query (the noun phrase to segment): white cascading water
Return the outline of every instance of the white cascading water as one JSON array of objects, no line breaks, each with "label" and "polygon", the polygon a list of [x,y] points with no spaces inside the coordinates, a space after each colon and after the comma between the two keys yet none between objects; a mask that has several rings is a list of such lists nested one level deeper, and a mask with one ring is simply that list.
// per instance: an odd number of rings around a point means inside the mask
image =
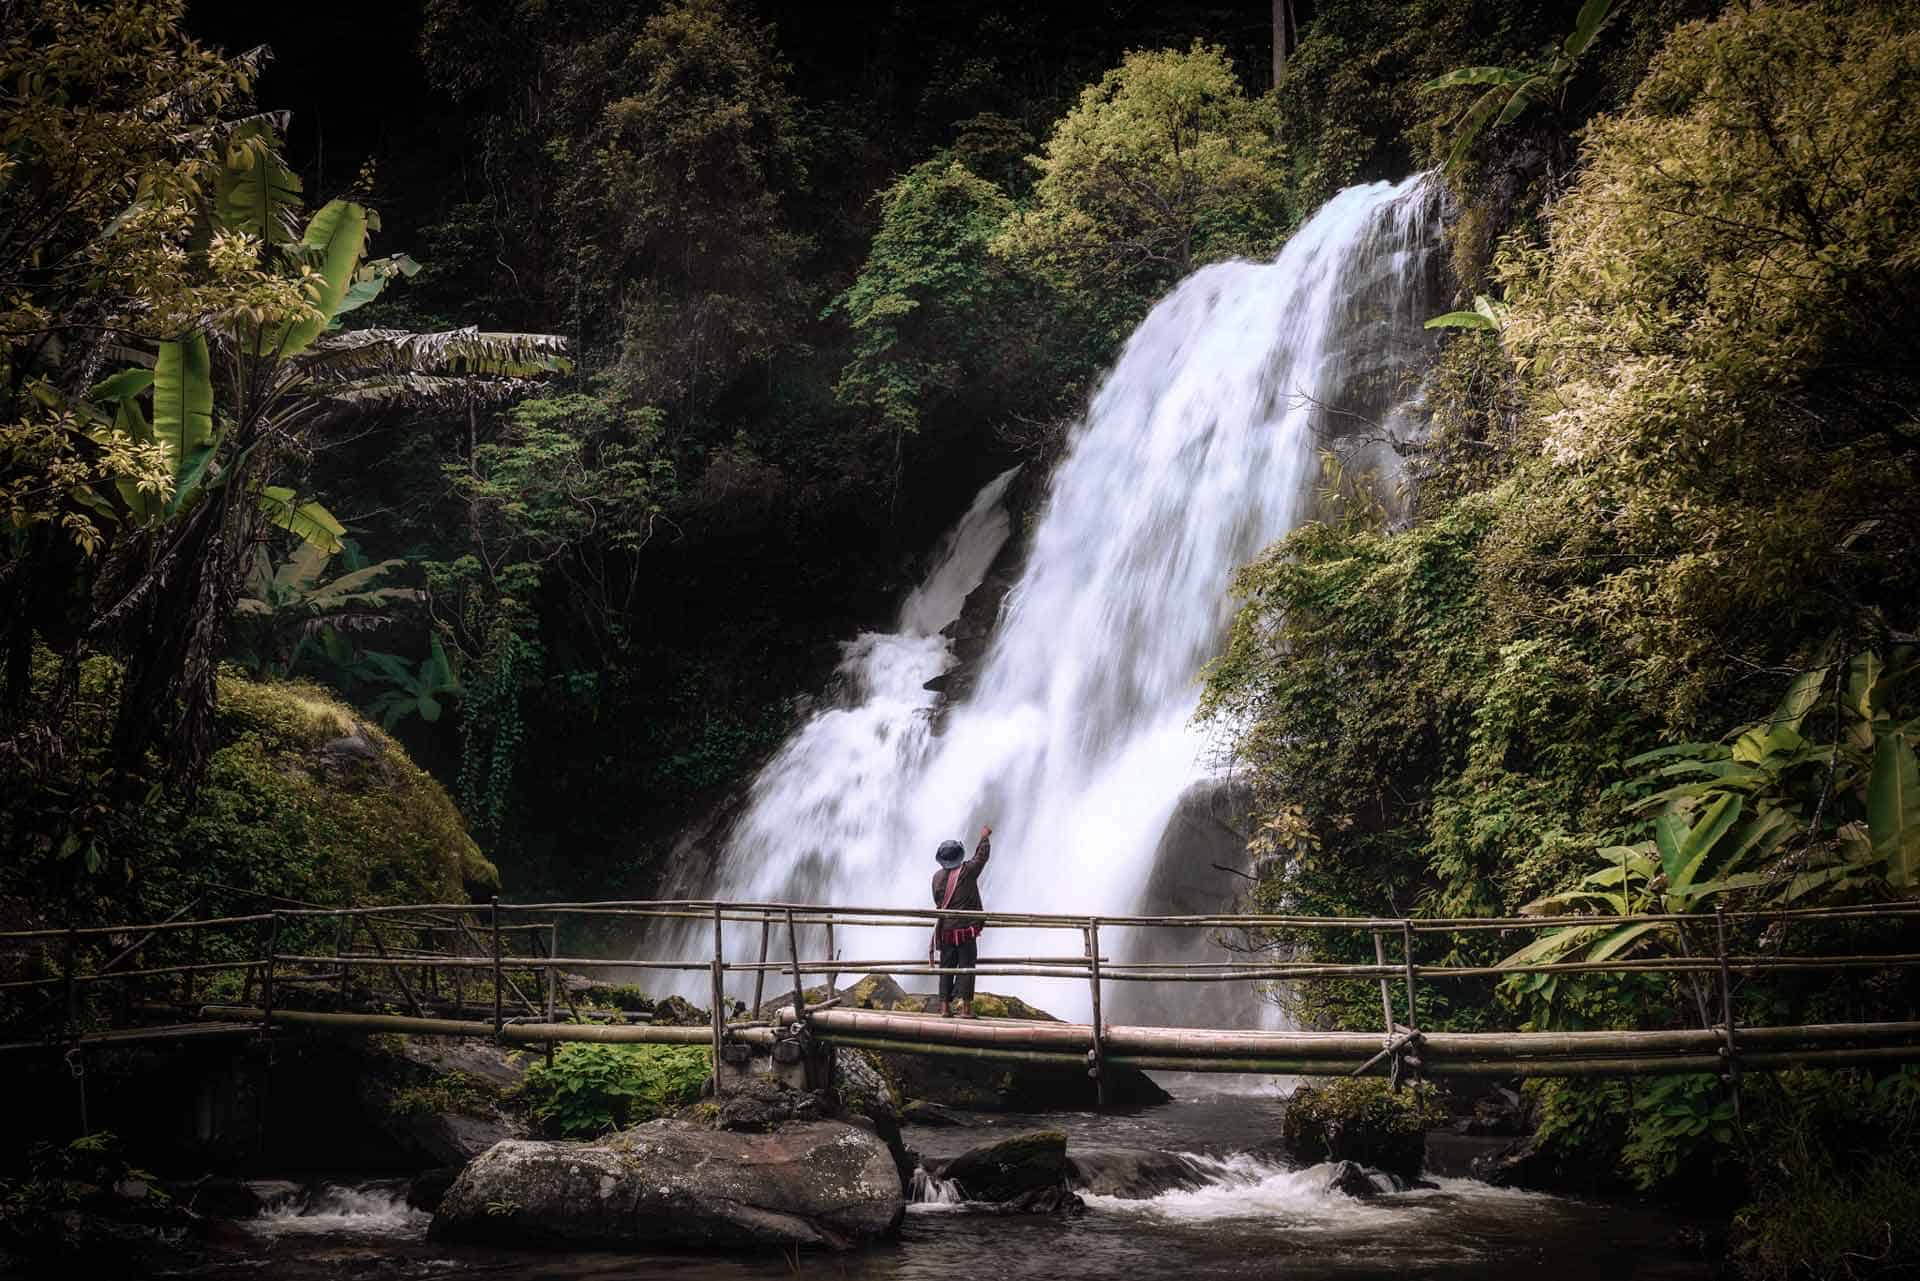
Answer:
[{"label": "white cascading water", "polygon": [[[994,857],[982,883],[987,906],[1000,911],[1117,915],[1150,910],[1156,863],[1183,857],[1165,837],[1181,799],[1210,777],[1208,738],[1193,722],[1201,668],[1216,651],[1230,615],[1233,571],[1297,523],[1309,502],[1321,436],[1388,412],[1404,402],[1426,346],[1419,323],[1430,311],[1438,216],[1432,192],[1418,178],[1346,189],[1322,208],[1270,263],[1230,262],[1198,270],[1158,304],[1126,344],[1059,465],[973,687],[934,730],[936,695],[923,687],[953,662],[947,629],[1009,535],[1002,501],[1012,473],[992,481],[949,537],[928,580],[905,604],[895,633],[863,635],[847,646],[836,706],[812,716],[762,771],[701,896],[830,904],[928,906],[934,848],[947,837],[972,845],[982,823],[994,825]],[[1003,977],[982,981],[1067,1017],[1087,1016],[1084,980]],[[1078,955],[1077,934],[991,928],[982,941],[982,957]],[[836,940],[841,956],[905,958],[925,955],[924,932],[876,928]],[[646,948],[658,956],[698,954],[691,933],[677,931]],[[1114,1003],[1115,1014],[1173,1022],[1132,991]],[[1148,950],[1147,940],[1102,935],[1103,951],[1127,960]],[[1215,1021],[1248,1022],[1259,1006],[1243,988]],[[1183,985],[1179,1022],[1197,1021],[1189,1001],[1201,985]],[[750,944],[743,934],[727,948],[736,957]],[[802,953],[822,955],[818,937]]]}]

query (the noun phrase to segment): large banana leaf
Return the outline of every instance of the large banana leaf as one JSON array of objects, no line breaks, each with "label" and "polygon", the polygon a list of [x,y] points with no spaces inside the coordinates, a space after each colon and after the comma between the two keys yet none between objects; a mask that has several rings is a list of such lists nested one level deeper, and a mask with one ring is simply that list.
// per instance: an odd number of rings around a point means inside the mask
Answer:
[{"label": "large banana leaf", "polygon": [[1444,168],[1451,170],[1457,166],[1487,123],[1500,109],[1508,96],[1504,84],[1497,84],[1481,95],[1460,125]]},{"label": "large banana leaf", "polygon": [[91,387],[88,392],[88,399],[101,406],[112,406],[142,394],[153,384],[155,375],[152,369],[136,367],[124,370],[105,379]]},{"label": "large banana leaf", "polygon": [[1888,882],[1897,888],[1912,890],[1920,881],[1920,769],[1912,747],[1899,734],[1882,734],[1877,743],[1867,795],[1867,820],[1874,854],[1886,860]]},{"label": "large banana leaf", "polygon": [[1562,55],[1568,63],[1578,59],[1606,25],[1614,8],[1615,0],[1586,0],[1576,18],[1574,29],[1563,42]]},{"label": "large banana leaf", "polygon": [[272,523],[291,532],[309,544],[329,553],[338,553],[343,546],[344,527],[322,506],[316,502],[295,503],[295,491],[284,487],[267,486],[262,489],[259,498],[261,507]]},{"label": "large banana leaf", "polygon": [[153,385],[154,404],[153,435],[167,449],[173,463],[174,492],[165,509],[171,515],[192,498],[213,457],[216,443],[212,413],[213,398],[209,352],[204,336],[197,333],[182,341],[161,342],[156,360]]},{"label": "large banana leaf", "polygon": [[1802,673],[1794,680],[1770,719],[1769,726],[1800,731],[1806,716],[1818,701],[1829,669],[1822,667]]},{"label": "large banana leaf", "polygon": [[358,269],[334,315],[333,323],[337,325],[341,316],[375,300],[395,275],[410,278],[420,271],[419,264],[406,254],[402,253],[367,262]]},{"label": "large banana leaf", "polygon": [[295,217],[301,205],[301,180],[280,159],[275,135],[264,119],[251,119],[239,125],[230,135],[223,167],[217,175],[214,208],[215,221],[225,230],[253,235],[270,245],[285,245],[295,240]]},{"label": "large banana leaf", "polygon": [[[1729,794],[1710,804],[1698,820],[1681,839],[1673,859],[1669,860],[1667,843],[1661,842],[1663,870],[1667,871],[1669,910],[1684,910],[1685,899],[1706,866],[1710,854],[1740,816],[1744,798],[1737,794]],[[1662,826],[1656,821],[1656,841]]]},{"label": "large banana leaf", "polygon": [[526,378],[549,372],[567,373],[571,369],[564,337],[533,333],[485,332],[470,327],[449,331],[422,333],[389,329],[366,329],[331,335],[317,347],[307,366],[316,379],[352,380],[371,375],[474,375],[488,377]]},{"label": "large banana leaf", "polygon": [[1428,90],[1475,85],[1517,85],[1531,78],[1534,73],[1523,69],[1493,66],[1472,66],[1453,70],[1425,82],[1421,87]]},{"label": "large banana leaf", "polygon": [[319,276],[309,299],[316,314],[289,327],[278,345],[261,353],[289,358],[305,350],[331,322],[340,309],[357,270],[364,251],[368,226],[367,212],[360,204],[334,199],[314,215],[301,239],[301,249]]}]

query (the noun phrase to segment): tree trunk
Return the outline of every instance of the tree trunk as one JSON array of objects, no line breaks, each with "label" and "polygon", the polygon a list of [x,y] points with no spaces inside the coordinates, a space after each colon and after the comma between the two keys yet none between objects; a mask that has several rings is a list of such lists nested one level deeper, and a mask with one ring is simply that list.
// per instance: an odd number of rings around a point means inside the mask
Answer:
[{"label": "tree trunk", "polygon": [[1293,0],[1273,0],[1272,9],[1273,32],[1272,83],[1277,86],[1281,78],[1285,62],[1298,45],[1298,33]]}]

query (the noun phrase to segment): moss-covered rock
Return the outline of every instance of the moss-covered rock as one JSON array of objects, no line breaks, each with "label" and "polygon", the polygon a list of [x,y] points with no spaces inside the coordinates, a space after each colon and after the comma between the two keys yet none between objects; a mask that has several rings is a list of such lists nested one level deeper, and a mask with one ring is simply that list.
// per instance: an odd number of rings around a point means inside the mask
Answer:
[{"label": "moss-covered rock", "polygon": [[1283,1137],[1290,1153],[1304,1164],[1350,1161],[1362,1166],[1379,1169],[1408,1182],[1418,1178],[1423,1165],[1426,1131],[1447,1123],[1448,1113],[1431,1084],[1394,1089],[1383,1078],[1365,1077],[1302,1086],[1291,1096],[1283,1120]]},{"label": "moss-covered rock", "polygon": [[[328,903],[466,900],[473,892],[498,888],[498,871],[480,854],[451,798],[397,743],[327,691],[306,682],[259,681],[230,670],[220,678],[215,747],[199,790],[190,794],[156,757],[136,771],[115,770],[106,758],[120,667],[107,657],[83,662],[70,706],[72,752],[0,759],[0,840],[12,855],[0,873],[0,895],[62,924],[158,917],[202,895],[212,908],[240,908],[251,894]],[[59,671],[45,654],[35,671],[38,698],[51,695]]]}]

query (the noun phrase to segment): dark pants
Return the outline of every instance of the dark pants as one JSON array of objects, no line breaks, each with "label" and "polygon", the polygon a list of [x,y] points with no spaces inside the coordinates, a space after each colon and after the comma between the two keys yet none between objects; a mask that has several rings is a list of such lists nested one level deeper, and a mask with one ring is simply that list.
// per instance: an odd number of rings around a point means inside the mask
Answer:
[{"label": "dark pants", "polygon": [[939,966],[943,969],[963,969],[968,972],[957,974],[941,974],[940,979],[940,994],[942,1003],[946,1004],[955,999],[969,1003],[974,997],[975,976],[971,971],[978,959],[977,938],[969,938],[957,944],[941,943],[939,950]]}]

